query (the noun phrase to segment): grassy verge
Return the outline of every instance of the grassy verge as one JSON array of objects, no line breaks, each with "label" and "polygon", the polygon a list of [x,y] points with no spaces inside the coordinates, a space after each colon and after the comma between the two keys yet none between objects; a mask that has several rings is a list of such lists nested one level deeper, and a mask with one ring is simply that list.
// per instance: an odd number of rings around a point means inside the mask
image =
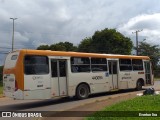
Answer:
[{"label": "grassy verge", "polygon": [[160,78],[155,77],[154,80],[156,81],[160,81]]},{"label": "grassy verge", "polygon": [[[153,96],[144,96],[135,98],[131,100],[121,102],[111,106],[105,108],[101,111],[97,112],[94,114],[86,118],[86,120],[98,120],[96,119],[103,120],[147,120],[152,120],[154,119],[159,120],[160,115],[160,112],[158,112],[160,109],[160,95],[157,95]],[[145,117],[139,116],[140,113],[145,114],[151,114],[152,116],[152,113],[157,114],[159,117]],[[117,117],[114,117],[115,116]],[[126,117],[123,117],[124,116]]]}]

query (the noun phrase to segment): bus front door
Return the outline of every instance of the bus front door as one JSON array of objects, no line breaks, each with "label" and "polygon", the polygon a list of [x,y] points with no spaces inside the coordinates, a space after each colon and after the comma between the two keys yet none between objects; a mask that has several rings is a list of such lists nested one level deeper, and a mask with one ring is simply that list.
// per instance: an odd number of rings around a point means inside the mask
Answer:
[{"label": "bus front door", "polygon": [[117,65],[117,60],[108,60],[109,68],[109,78],[110,88],[111,90],[118,89],[118,78]]},{"label": "bus front door", "polygon": [[61,96],[66,96],[67,94],[67,84],[66,69],[66,60],[52,59],[51,60],[51,95],[52,97]]},{"label": "bus front door", "polygon": [[144,63],[145,67],[145,72],[146,84],[151,84],[151,69],[150,62],[149,61],[145,61]]}]

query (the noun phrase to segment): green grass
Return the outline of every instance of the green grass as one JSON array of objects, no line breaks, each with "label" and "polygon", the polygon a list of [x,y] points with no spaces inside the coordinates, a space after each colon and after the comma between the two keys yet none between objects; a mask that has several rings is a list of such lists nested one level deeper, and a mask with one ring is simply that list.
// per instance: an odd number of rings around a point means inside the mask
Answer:
[{"label": "green grass", "polygon": [[[160,95],[152,95],[154,96],[149,95],[147,96],[137,97],[131,100],[121,102],[108,107],[106,107],[101,111],[95,113],[86,118],[86,120],[119,120],[146,120],[146,119],[150,120],[159,119],[160,115],[160,112],[158,112],[160,109]],[[151,114],[152,112],[154,113],[158,113],[158,115],[159,117],[138,117],[140,112],[144,114],[146,113]],[[112,116],[117,116],[115,117],[110,117]],[[107,118],[106,115],[109,115]],[[101,117],[104,116],[106,117]],[[131,116],[133,117],[128,117]],[[125,116],[127,117],[124,117]]]}]

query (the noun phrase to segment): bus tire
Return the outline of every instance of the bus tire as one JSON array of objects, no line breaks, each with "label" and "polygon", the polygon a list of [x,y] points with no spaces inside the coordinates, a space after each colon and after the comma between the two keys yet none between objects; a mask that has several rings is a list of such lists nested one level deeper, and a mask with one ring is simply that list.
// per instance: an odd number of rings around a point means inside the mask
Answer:
[{"label": "bus tire", "polygon": [[138,79],[136,86],[136,90],[138,91],[142,90],[142,82],[139,80]]},{"label": "bus tire", "polygon": [[77,89],[76,92],[76,97],[79,99],[84,99],[88,98],[89,94],[89,89],[87,85],[85,84],[80,84]]}]

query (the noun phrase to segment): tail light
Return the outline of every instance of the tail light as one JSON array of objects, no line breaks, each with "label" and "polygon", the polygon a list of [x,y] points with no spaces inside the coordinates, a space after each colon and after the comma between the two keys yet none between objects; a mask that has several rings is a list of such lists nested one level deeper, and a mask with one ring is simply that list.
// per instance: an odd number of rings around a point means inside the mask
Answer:
[{"label": "tail light", "polygon": [[18,89],[18,85],[16,79],[15,81],[15,91],[19,90]]}]

